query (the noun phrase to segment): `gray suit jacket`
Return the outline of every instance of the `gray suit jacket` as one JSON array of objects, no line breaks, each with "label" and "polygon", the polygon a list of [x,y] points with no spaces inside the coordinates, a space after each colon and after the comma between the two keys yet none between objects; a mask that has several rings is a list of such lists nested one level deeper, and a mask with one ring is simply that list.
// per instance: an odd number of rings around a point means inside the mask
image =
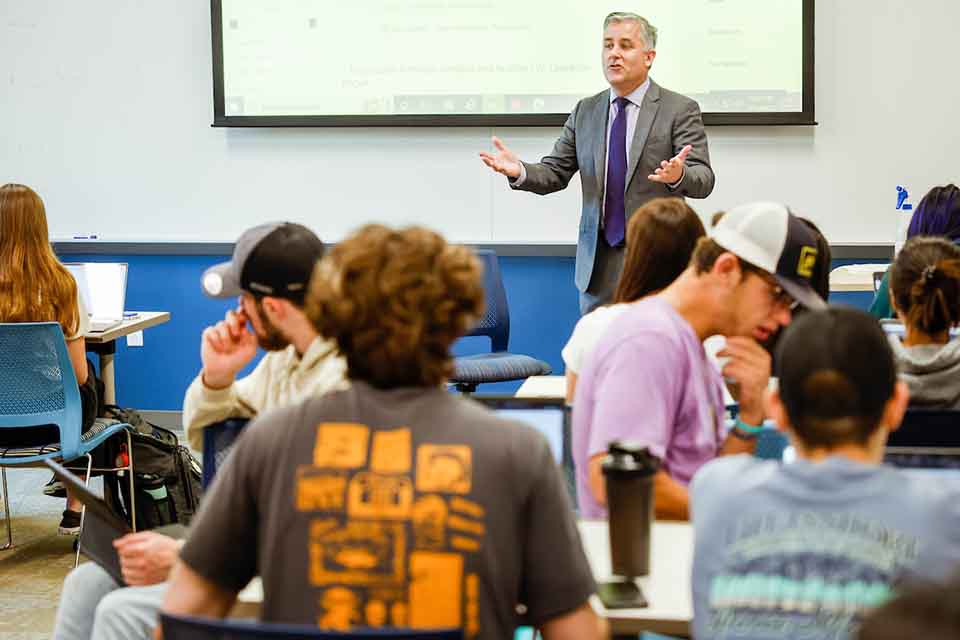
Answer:
[{"label": "gray suit jacket", "polygon": [[[668,196],[707,197],[713,189],[715,177],[710,165],[707,140],[698,104],[685,96],[662,88],[652,80],[641,105],[629,154],[625,206],[627,219],[642,205],[655,197]],[[538,163],[524,163],[527,178],[516,189],[542,194],[548,194],[565,188],[575,172],[580,171],[582,187],[582,211],[577,252],[575,281],[579,291],[586,291],[595,266],[604,195],[609,94],[607,90],[579,101],[570,115],[551,153]],[[671,190],[666,185],[648,180],[661,161],[670,159],[689,143],[694,146],[687,158],[684,178],[676,189]]]}]

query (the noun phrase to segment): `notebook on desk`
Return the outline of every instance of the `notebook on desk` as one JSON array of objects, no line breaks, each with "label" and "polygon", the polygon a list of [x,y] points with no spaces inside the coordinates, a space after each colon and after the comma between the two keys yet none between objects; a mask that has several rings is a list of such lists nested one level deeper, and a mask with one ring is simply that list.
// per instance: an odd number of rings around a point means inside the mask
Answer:
[{"label": "notebook on desk", "polygon": [[91,332],[102,332],[120,325],[123,319],[127,278],[127,263],[67,263],[66,266],[76,280],[80,295],[89,317]]},{"label": "notebook on desk", "polygon": [[[86,508],[84,517],[83,530],[80,540],[80,550],[99,565],[120,584],[126,584],[123,578],[119,558],[112,541],[132,531],[127,522],[113,511],[103,499],[89,491],[81,479],[63,466],[50,460],[44,462],[68,490],[72,496],[79,500]],[[177,539],[186,537],[187,528],[180,524],[173,524],[153,529],[152,531]]]}]

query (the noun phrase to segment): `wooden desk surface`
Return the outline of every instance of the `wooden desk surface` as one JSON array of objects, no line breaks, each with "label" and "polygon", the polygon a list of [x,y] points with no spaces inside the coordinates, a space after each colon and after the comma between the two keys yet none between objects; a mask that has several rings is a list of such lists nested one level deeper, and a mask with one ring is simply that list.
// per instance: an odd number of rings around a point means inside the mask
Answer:
[{"label": "wooden desk surface", "polygon": [[[606,617],[614,634],[633,634],[645,631],[689,637],[692,616],[691,573],[693,550],[693,529],[688,523],[672,522],[655,522],[652,531],[651,575],[638,581],[650,605],[645,609],[606,610],[596,596],[592,603],[599,615]],[[598,582],[609,579],[611,575],[607,522],[602,520],[581,520],[579,525],[582,541],[594,575]],[[238,602],[232,613],[233,617],[256,617],[263,598],[262,584],[259,578],[255,578],[238,596]]]},{"label": "wooden desk surface", "polygon": [[119,325],[104,332],[89,332],[84,336],[87,343],[97,344],[109,342],[119,338],[169,321],[171,316],[170,312],[158,311],[140,311],[137,316],[125,320]]}]

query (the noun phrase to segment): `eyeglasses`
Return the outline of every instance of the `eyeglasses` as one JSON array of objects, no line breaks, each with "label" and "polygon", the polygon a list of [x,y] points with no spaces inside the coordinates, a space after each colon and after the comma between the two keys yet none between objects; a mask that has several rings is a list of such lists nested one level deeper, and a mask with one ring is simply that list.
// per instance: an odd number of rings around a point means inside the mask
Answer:
[{"label": "eyeglasses", "polygon": [[769,291],[774,306],[787,309],[793,312],[799,307],[799,301],[795,300],[773,277],[764,273],[760,277],[769,287]]}]

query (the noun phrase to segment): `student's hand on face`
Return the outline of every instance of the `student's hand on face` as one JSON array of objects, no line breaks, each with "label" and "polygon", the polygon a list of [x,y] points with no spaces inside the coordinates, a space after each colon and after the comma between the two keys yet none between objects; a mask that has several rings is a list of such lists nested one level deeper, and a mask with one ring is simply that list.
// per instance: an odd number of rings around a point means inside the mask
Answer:
[{"label": "student's hand on face", "polygon": [[177,558],[180,546],[178,541],[166,536],[149,531],[126,534],[113,542],[119,558],[123,577],[129,586],[146,586],[160,583],[166,580]]},{"label": "student's hand on face", "polygon": [[747,424],[758,425],[765,419],[764,398],[771,374],[772,359],[769,353],[755,340],[749,337],[729,337],[724,348],[717,353],[717,357],[728,357],[729,360],[722,369],[722,373],[725,378],[735,381],[739,387],[738,401],[740,418]]},{"label": "student's hand on face", "polygon": [[257,337],[247,328],[247,317],[241,308],[227,312],[225,319],[204,330],[201,340],[202,378],[205,385],[214,389],[226,387],[233,383],[237,373],[254,359],[257,349]]}]

